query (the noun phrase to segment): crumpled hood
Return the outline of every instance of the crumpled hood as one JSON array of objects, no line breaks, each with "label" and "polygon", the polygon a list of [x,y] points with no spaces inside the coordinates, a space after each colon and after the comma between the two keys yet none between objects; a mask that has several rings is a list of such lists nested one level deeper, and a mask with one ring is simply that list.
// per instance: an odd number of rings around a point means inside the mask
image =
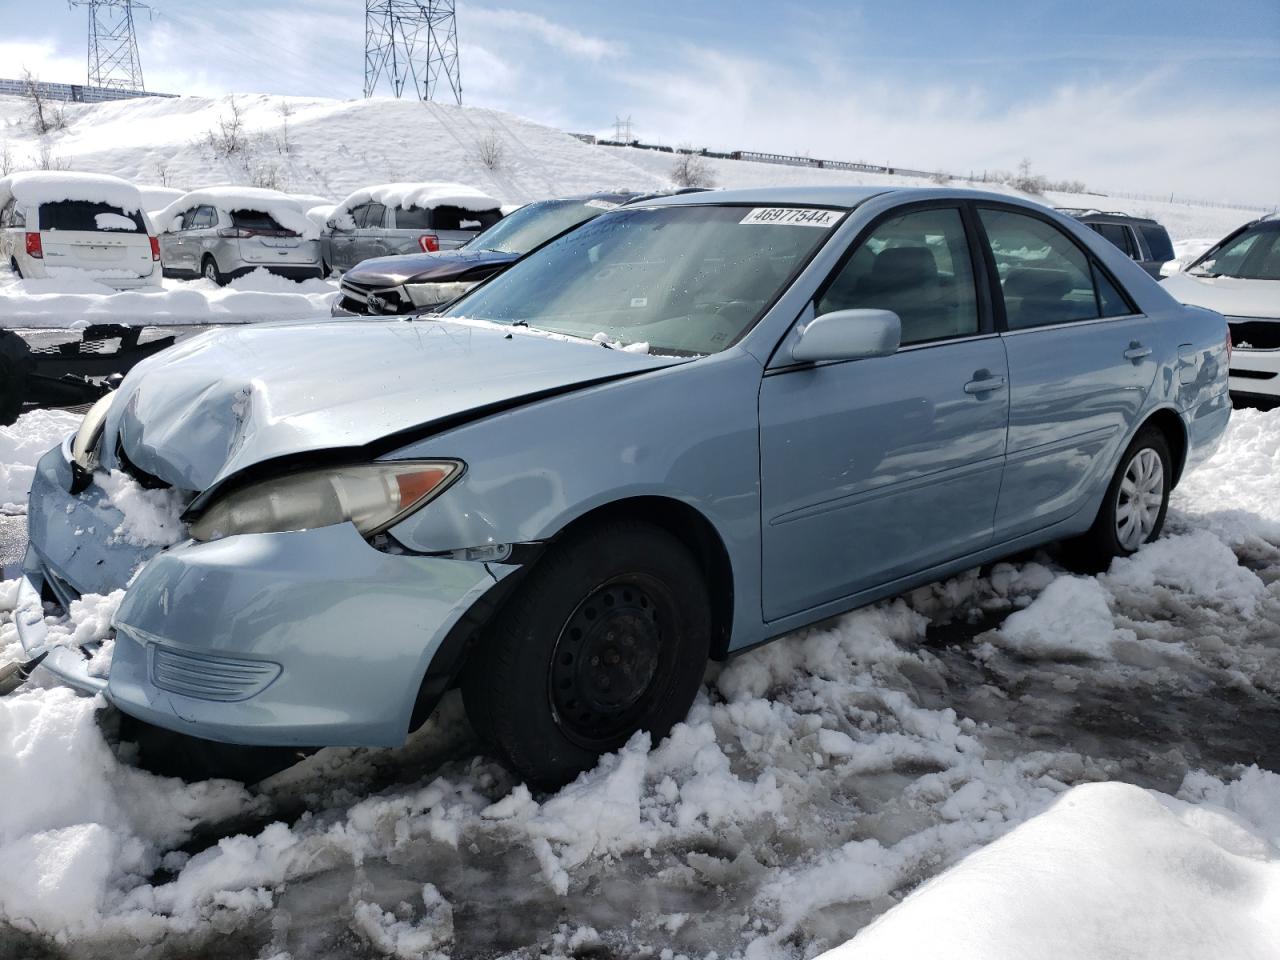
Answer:
[{"label": "crumpled hood", "polygon": [[384,285],[396,285],[407,282],[418,283],[447,282],[471,278],[474,273],[483,278],[497,269],[507,266],[519,258],[517,254],[488,251],[455,250],[435,253],[413,254],[374,258],[363,261],[343,276],[355,283],[377,286]]},{"label": "crumpled hood", "polygon": [[1280,281],[1248,279],[1229,277],[1200,277],[1184,272],[1178,272],[1164,279],[1160,285],[1168,293],[1181,302],[1214,310],[1222,314],[1232,316],[1280,319]]},{"label": "crumpled hood", "polygon": [[395,434],[493,405],[682,362],[678,359],[607,349],[591,342],[554,339],[531,332],[434,320],[410,322],[398,319],[272,324],[211,332],[194,337],[139,364],[123,382],[105,424],[101,461],[118,467],[117,444],[132,465],[178,488],[199,492],[252,464],[288,455],[363,446]]}]

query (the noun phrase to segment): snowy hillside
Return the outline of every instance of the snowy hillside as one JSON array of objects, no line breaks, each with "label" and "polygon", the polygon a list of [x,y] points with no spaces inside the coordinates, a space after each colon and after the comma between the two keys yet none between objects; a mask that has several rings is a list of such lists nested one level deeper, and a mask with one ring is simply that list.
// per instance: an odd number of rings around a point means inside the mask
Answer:
[{"label": "snowy hillside", "polygon": [[[468,184],[510,203],[614,187],[657,188],[667,177],[644,172],[614,153],[587,145],[559,131],[496,110],[387,99],[345,101],[260,95],[212,98],[148,99],[65,106],[67,127],[47,136],[50,161],[81,171],[111,173],[140,184],[160,183],[187,189],[218,183],[255,184],[337,200],[364,185],[397,181],[447,180]],[[0,152],[19,168],[39,166],[44,145],[26,122],[26,103],[15,97],[0,97]]]}]

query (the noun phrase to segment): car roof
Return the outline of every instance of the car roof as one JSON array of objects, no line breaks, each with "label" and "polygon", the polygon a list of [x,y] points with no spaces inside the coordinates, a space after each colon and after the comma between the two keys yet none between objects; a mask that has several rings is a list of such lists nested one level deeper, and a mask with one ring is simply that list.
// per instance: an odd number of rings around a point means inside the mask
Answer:
[{"label": "car roof", "polygon": [[1117,223],[1141,223],[1158,225],[1157,221],[1152,218],[1133,215],[1119,211],[1101,211],[1096,209],[1068,208],[1056,208],[1060,212],[1084,222]]},{"label": "car roof", "polygon": [[957,187],[894,186],[822,185],[716,190],[698,193],[676,195],[641,201],[630,206],[721,205],[813,206],[851,209],[874,197],[892,195],[904,201],[935,199],[958,199],[981,200],[1042,210],[1051,209],[1044,204],[1007,194]]}]

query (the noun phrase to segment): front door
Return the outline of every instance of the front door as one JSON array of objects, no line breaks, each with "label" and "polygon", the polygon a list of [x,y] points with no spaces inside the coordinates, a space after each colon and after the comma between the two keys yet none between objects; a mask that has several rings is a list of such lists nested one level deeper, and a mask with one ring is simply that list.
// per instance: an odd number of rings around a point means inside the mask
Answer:
[{"label": "front door", "polygon": [[983,206],[978,210],[999,276],[1006,331],[1002,334],[1008,357],[1010,375],[1010,421],[1005,474],[996,521],[996,539],[1003,541],[1044,528],[1078,513],[1100,482],[1106,482],[1148,396],[1156,370],[1153,322],[1139,313],[1092,255],[1053,222],[1022,209]]},{"label": "front door", "polygon": [[861,307],[893,310],[903,322],[903,347],[890,357],[772,369],[763,378],[760,396],[760,424],[764,619],[773,621],[843,599],[981,549],[990,544],[1002,470],[1009,408],[1005,351],[976,292],[984,276],[959,207],[943,205],[896,213],[874,225],[815,300],[816,314]]}]

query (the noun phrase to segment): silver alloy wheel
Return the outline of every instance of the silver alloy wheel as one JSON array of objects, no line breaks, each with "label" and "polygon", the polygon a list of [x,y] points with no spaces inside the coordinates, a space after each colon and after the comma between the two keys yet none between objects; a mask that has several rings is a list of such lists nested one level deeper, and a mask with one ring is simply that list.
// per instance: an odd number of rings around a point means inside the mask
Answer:
[{"label": "silver alloy wheel", "polygon": [[1116,539],[1126,551],[1135,551],[1149,539],[1154,530],[1164,502],[1165,488],[1163,464],[1159,453],[1149,446],[1138,451],[1129,462],[1118,491],[1115,513]]}]

